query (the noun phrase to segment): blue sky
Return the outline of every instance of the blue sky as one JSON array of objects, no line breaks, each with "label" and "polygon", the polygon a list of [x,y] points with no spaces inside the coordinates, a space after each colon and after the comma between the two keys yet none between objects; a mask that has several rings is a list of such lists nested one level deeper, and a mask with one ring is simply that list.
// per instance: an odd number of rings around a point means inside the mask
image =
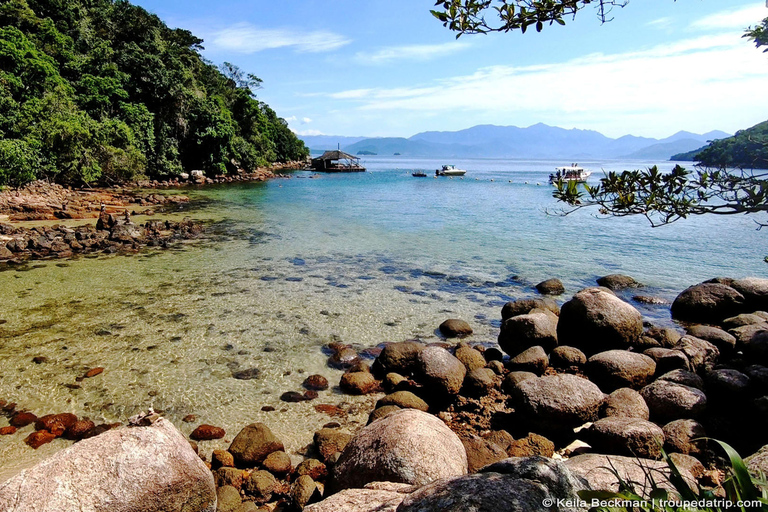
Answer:
[{"label": "blue sky", "polygon": [[662,138],[681,130],[702,133],[716,129],[732,132],[768,119],[768,57],[741,36],[745,28],[768,16],[764,1],[714,0],[631,0],[625,8],[614,10],[614,21],[601,25],[593,8],[587,8],[565,26],[547,27],[541,32],[464,36],[458,39],[430,14],[433,0],[135,0],[172,26],[186,28],[205,40],[204,56],[217,64],[228,61],[265,80],[258,97],[269,104],[300,134],[407,136],[426,130],[457,130],[479,124],[527,126],[540,122],[566,128],[594,129],[614,138],[626,134]]}]

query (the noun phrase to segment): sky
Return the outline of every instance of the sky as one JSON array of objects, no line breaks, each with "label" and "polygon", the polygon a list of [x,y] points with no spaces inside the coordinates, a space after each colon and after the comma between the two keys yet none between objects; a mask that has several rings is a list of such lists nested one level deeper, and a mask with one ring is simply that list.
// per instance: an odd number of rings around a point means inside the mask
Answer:
[{"label": "sky", "polygon": [[527,126],[541,122],[552,126],[596,130],[612,138],[628,134],[662,139],[684,129],[698,134],[718,129],[731,133],[768,119],[768,56],[741,35],[768,15],[768,8],[763,0],[633,0],[612,12],[613,20],[602,24],[591,6],[563,25],[546,26],[542,32],[455,36],[430,14],[434,0],[133,0],[171,26],[185,28],[204,40],[203,56],[217,64],[230,62],[264,80],[257,97],[271,106],[299,135],[410,136],[426,130],[454,131],[480,124]]}]

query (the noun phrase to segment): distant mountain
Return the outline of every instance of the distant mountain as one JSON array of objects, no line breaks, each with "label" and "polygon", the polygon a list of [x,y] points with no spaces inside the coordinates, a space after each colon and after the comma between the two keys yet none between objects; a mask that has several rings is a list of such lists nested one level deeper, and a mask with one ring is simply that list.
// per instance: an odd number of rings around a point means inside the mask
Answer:
[{"label": "distant mountain", "polygon": [[367,138],[362,136],[357,137],[343,136],[316,135],[310,136],[303,136],[299,135],[299,137],[312,152],[320,152],[328,150],[337,149],[340,145],[342,148]]},{"label": "distant mountain", "polygon": [[345,151],[353,154],[363,151],[385,155],[399,153],[404,156],[469,158],[476,157],[499,158],[503,157],[534,158],[553,158],[577,161],[593,158],[617,158],[667,160],[674,154],[700,147],[710,140],[729,136],[725,132],[715,131],[700,135],[682,131],[664,139],[658,139],[626,135],[615,140],[593,130],[565,129],[539,123],[525,128],[511,126],[479,125],[459,131],[431,131],[418,133],[408,138],[374,138],[321,136],[301,137],[310,149],[334,149],[337,141]]}]

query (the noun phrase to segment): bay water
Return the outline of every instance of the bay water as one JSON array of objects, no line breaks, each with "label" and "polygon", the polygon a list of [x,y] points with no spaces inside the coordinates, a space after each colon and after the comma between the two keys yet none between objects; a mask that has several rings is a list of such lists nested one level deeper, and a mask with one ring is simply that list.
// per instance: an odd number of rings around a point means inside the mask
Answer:
[{"label": "bay water", "polygon": [[[69,411],[97,422],[120,422],[149,407],[159,409],[187,435],[199,422],[225,427],[226,439],[201,443],[202,452],[225,447],[241,427],[258,420],[268,424],[293,454],[311,442],[312,433],[328,421],[340,421],[350,431],[365,423],[372,399],[348,397],[331,388],[313,402],[285,403],[278,399],[284,391],[302,391],[301,382],[317,372],[336,385],[342,372],[328,368],[322,346],[335,340],[362,348],[404,339],[440,340],[435,328],[446,318],[466,319],[476,331],[470,341],[493,345],[499,332],[501,306],[509,300],[537,295],[533,285],[552,276],[563,280],[567,291],[561,301],[605,274],[628,273],[646,286],[621,295],[629,301],[634,293],[671,300],[686,287],[714,276],[746,277],[768,275],[766,232],[756,231],[758,216],[701,216],[654,229],[640,217],[603,218],[592,208],[563,216],[546,180],[555,167],[572,162],[476,159],[451,161],[365,156],[366,173],[317,175],[302,171],[264,183],[218,185],[180,191],[193,199],[176,217],[187,215],[207,221],[207,239],[185,243],[171,250],[149,251],[130,256],[107,256],[40,262],[0,272],[0,397],[39,415]],[[32,426],[0,439],[0,481],[71,443],[60,439],[33,451],[22,442]],[[654,162],[578,162],[594,171],[593,182],[605,171],[644,168]],[[668,306],[634,304],[651,323],[673,326]],[[433,178],[434,170],[447,162],[469,171],[464,178]],[[334,419],[313,410],[316,404],[340,404],[349,416]],[[232,374],[256,367],[260,372],[256,379],[238,380]],[[77,381],[90,367],[105,367],[102,375]],[[411,177],[414,170],[425,170],[427,178]],[[194,413],[195,422],[181,421]]]}]

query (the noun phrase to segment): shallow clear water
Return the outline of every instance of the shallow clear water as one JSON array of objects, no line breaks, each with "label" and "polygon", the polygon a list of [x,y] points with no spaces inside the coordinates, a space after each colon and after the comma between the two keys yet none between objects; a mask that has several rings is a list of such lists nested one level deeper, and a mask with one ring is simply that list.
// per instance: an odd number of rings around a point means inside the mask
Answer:
[{"label": "shallow clear water", "polygon": [[[430,177],[442,162],[419,159],[368,157],[369,173],[311,176],[297,171],[292,179],[185,190],[195,201],[194,217],[211,220],[212,240],[187,244],[170,251],[42,263],[28,270],[0,272],[1,321],[0,326],[0,397],[39,414],[70,411],[97,421],[120,421],[150,406],[160,409],[187,434],[200,422],[225,427],[228,441],[245,425],[257,420],[269,424],[292,452],[311,442],[311,433],[331,419],[312,410],[314,404],[347,402],[351,422],[365,422],[370,399],[345,397],[330,389],[312,403],[288,404],[278,401],[282,391],[301,391],[301,383],[308,374],[321,373],[336,385],[341,373],[327,368],[321,345],[336,340],[364,347],[411,338],[435,339],[435,328],[447,317],[465,318],[476,329],[472,340],[492,344],[498,333],[500,306],[509,299],[535,295],[532,285],[551,276],[562,279],[569,295],[607,273],[628,273],[648,286],[642,293],[671,299],[688,285],[716,276],[766,275],[766,237],[749,217],[699,217],[654,230],[641,218],[599,219],[586,210],[564,217],[546,213],[558,207],[546,177],[559,162],[499,160],[450,161],[469,171],[464,179]],[[0,481],[69,443],[60,439],[33,452],[21,442],[31,426],[14,435],[0,437]],[[596,171],[642,167],[642,162],[579,162]],[[654,323],[671,324],[668,307],[637,306]],[[234,380],[231,372],[255,367],[263,371],[257,380]],[[104,366],[104,374],[76,383],[75,379],[93,366]],[[227,445],[226,440],[200,443],[204,452]],[[429,178],[412,178],[414,169],[426,169]],[[198,415],[195,424],[180,421],[187,414]],[[34,356],[47,356],[48,363],[33,364]],[[276,406],[276,412],[261,412],[264,405]]]}]

